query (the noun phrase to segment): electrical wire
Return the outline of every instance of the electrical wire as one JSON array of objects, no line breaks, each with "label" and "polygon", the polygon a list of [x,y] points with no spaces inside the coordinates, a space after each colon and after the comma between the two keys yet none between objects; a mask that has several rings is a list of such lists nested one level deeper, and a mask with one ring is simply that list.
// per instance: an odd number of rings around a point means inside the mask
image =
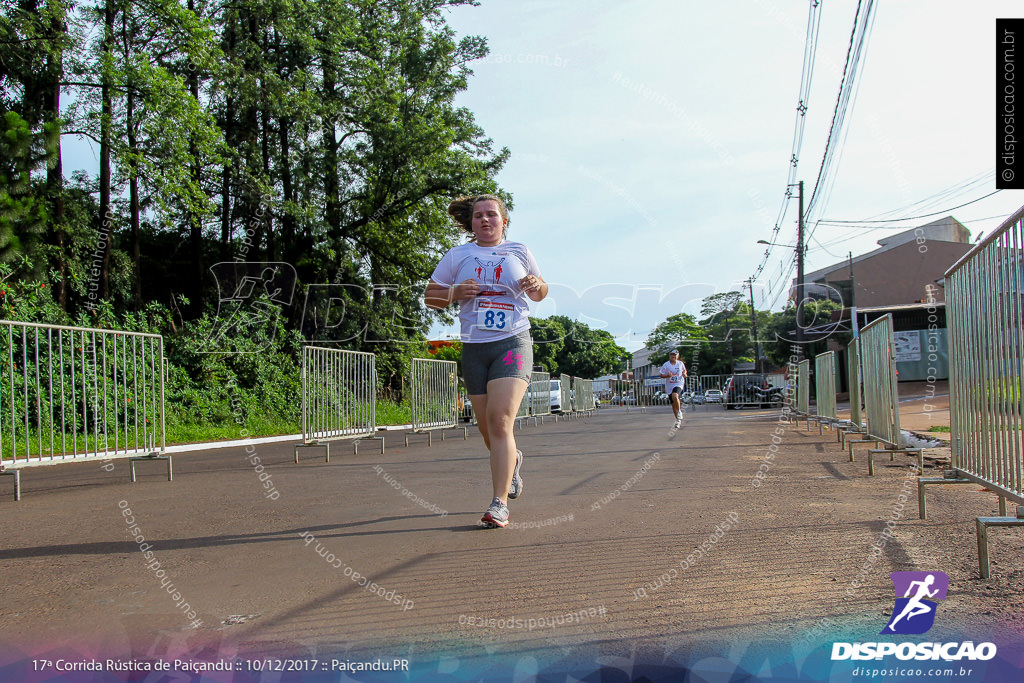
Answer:
[{"label": "electrical wire", "polygon": [[[852,110],[859,84],[857,77],[873,21],[874,0],[859,0],[855,16],[842,77],[827,141],[816,181],[802,218],[807,223],[807,217],[811,216],[817,207],[826,205],[835,181],[835,172],[849,130],[845,124],[847,113]],[[771,252],[769,247],[753,278],[762,272]],[[815,222],[804,239],[804,246],[810,241],[819,223]],[[788,289],[780,286],[774,302]],[[786,202],[792,196],[791,189],[787,187]],[[772,237],[773,247],[778,230],[777,224]]]},{"label": "electrical wire", "polygon": [[762,260],[751,279],[756,281],[770,259],[772,250],[788,211],[789,201],[793,197],[792,188],[796,175],[802,148],[807,111],[815,65],[821,19],[820,0],[809,0],[809,8],[796,116],[787,177],[787,185],[771,235],[770,242]]},{"label": "electrical wire", "polygon": [[805,213],[805,219],[815,214],[820,202],[824,199],[824,206],[834,184],[838,159],[844,146],[846,136],[849,129],[845,124],[848,112],[852,110],[852,106],[859,83],[857,77],[874,17],[874,0],[859,0],[855,16],[839,91],[825,148],[818,174]]},{"label": "electrical wire", "polygon": [[988,198],[1002,191],[998,189],[983,196],[962,204],[932,213],[918,216],[880,220],[870,220],[852,221],[836,220],[820,221],[818,222],[827,225],[850,225],[857,228],[856,224],[890,223],[917,220],[936,216],[946,214],[957,209],[973,204]]}]

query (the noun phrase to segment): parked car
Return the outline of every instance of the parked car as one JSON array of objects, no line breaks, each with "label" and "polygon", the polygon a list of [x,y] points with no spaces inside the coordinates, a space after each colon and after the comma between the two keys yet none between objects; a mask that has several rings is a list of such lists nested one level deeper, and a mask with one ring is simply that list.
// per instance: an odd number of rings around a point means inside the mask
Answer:
[{"label": "parked car", "polygon": [[722,391],[715,389],[710,389],[704,392],[704,398],[707,403],[722,403],[724,396]]},{"label": "parked car", "polygon": [[464,422],[471,422],[473,418],[473,409],[471,401],[468,396],[464,396],[463,394],[458,394],[458,407],[461,418]]},{"label": "parked car", "polygon": [[551,412],[562,412],[561,399],[561,381],[558,379],[550,379],[550,408]]},{"label": "parked car", "polygon": [[725,402],[727,410],[746,405],[755,405],[762,408],[768,408],[774,405],[781,405],[784,391],[780,388],[771,386],[763,374],[753,373],[733,374],[726,383]]}]

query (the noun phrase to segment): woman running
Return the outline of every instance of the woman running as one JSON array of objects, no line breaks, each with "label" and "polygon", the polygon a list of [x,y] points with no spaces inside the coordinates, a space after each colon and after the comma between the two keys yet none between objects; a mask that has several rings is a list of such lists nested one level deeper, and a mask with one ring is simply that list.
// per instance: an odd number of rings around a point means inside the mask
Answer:
[{"label": "woman running", "polygon": [[509,219],[506,205],[498,196],[486,195],[459,198],[450,204],[448,212],[469,235],[469,243],[457,246],[446,253],[434,271],[425,293],[425,303],[429,308],[442,309],[458,301],[462,344],[462,372],[484,442],[490,453],[493,498],[480,523],[489,528],[506,527],[509,517],[507,501],[518,497],[524,488],[520,472],[523,456],[516,448],[513,431],[515,417],[531,376],[533,358],[527,297],[536,302],[543,300],[549,291],[533,255],[524,244],[505,240]]}]

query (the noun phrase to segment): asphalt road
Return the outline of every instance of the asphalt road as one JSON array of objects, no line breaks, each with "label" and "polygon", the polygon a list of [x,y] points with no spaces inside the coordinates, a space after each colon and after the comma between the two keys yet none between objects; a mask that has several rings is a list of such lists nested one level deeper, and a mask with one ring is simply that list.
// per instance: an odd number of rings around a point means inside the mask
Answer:
[{"label": "asphalt road", "polygon": [[[384,456],[367,441],[356,456],[347,442],[334,447],[330,464],[311,450],[295,465],[290,444],[265,444],[175,455],[175,481],[167,482],[160,465],[142,464],[138,483],[130,484],[124,460],[105,472],[97,462],[30,469],[23,473],[23,501],[0,498],[0,642],[27,654],[53,645],[122,656],[218,655],[347,656],[359,653],[461,662],[501,655],[519,662],[625,661],[683,652],[706,657],[781,642],[808,652],[833,638],[877,637],[894,602],[890,571],[939,569],[950,576],[950,590],[934,637],[979,628],[1012,642],[1024,629],[1024,532],[1010,529],[992,535],[993,579],[979,580],[973,518],[996,513],[996,498],[972,485],[929,488],[929,521],[917,520],[916,487],[907,488],[910,457],[882,461],[870,478],[862,455],[851,463],[833,436],[780,421],[780,410],[729,410],[707,405],[689,413],[681,430],[673,431],[670,409],[604,408],[589,418],[526,425],[515,433],[525,456],[523,497],[511,503],[510,528],[489,530],[475,525],[489,500],[489,471],[480,435],[449,432],[444,441],[415,437],[407,449],[399,433],[388,434]],[[907,491],[910,498],[896,522],[894,537],[872,561],[872,547]],[[940,462],[942,450],[930,454],[930,466]]]}]

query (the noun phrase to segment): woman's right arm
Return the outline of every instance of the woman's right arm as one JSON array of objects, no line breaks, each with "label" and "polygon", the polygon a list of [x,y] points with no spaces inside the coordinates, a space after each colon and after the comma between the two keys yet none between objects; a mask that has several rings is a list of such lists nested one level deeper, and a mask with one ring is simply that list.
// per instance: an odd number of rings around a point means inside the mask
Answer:
[{"label": "woman's right arm", "polygon": [[433,309],[444,309],[455,301],[455,287],[450,287],[431,281],[427,286],[425,291],[424,300],[427,307]]},{"label": "woman's right arm", "polygon": [[424,297],[425,304],[430,308],[437,309],[442,309],[460,299],[468,300],[477,295],[482,287],[471,278],[450,287],[432,280],[427,286]]}]

